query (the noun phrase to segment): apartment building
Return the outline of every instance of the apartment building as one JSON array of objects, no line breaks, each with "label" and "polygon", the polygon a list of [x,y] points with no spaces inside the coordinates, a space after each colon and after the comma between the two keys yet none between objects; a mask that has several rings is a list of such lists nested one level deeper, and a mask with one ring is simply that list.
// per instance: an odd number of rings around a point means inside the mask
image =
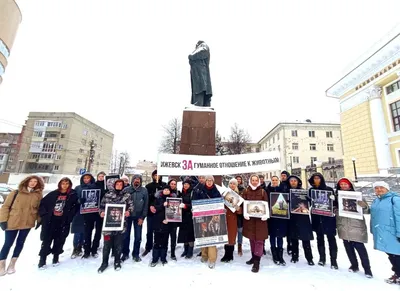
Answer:
[{"label": "apartment building", "polygon": [[16,166],[18,161],[18,157],[19,149],[21,145],[21,133],[0,133],[0,174],[6,172],[16,172]]},{"label": "apartment building", "polygon": [[[279,123],[262,138],[258,143],[261,151],[279,151],[281,160],[281,170],[285,170],[294,171],[304,169],[311,171],[316,169],[316,165],[329,167],[329,165],[334,165],[340,167],[341,162],[343,155],[340,124],[324,123],[313,123],[309,120],[305,122],[285,122]],[[266,173],[266,178],[269,179],[274,175],[279,175],[281,171],[273,171]]]},{"label": "apartment building", "polygon": [[30,112],[26,123],[21,146],[18,157],[18,171],[24,173],[48,173],[70,175],[76,175],[85,170],[95,173],[103,170],[107,172],[111,159],[114,135],[108,131],[75,113],[69,112]]}]

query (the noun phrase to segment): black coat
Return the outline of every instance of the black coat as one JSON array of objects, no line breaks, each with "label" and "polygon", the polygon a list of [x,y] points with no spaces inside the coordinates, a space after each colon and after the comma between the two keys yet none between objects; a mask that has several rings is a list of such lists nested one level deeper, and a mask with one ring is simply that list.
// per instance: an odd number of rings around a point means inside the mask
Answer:
[{"label": "black coat", "polygon": [[[334,236],[337,234],[336,229],[336,216],[331,217],[319,215],[312,214],[312,227],[314,232],[318,235],[323,235]],[[337,208],[337,198],[336,194],[332,188],[327,186],[324,177],[319,173],[315,173],[310,177],[309,182],[312,186],[309,190],[309,195],[311,198],[311,190],[314,189],[331,191],[335,198],[333,203],[334,209]],[[319,187],[315,187],[313,184],[313,180],[315,176],[319,176],[321,180],[321,183]]]},{"label": "black coat", "polygon": [[171,195],[167,196],[163,195],[160,191],[155,197],[154,204],[155,209],[156,207],[156,213],[154,214],[153,223],[153,231],[155,232],[168,233],[172,228],[176,228],[176,223],[170,223],[164,224],[163,222],[166,218],[165,208],[164,204],[167,200],[168,197],[176,197],[176,195],[171,193]]},{"label": "black coat", "polygon": [[186,191],[179,192],[178,198],[182,198],[182,203],[185,204],[185,208],[182,209],[182,222],[180,225],[178,237],[178,243],[185,243],[194,242],[195,240],[193,221],[192,208],[191,198],[192,190],[191,188]]},{"label": "black coat", "polygon": [[157,184],[156,180],[152,180],[154,181],[146,185],[146,188],[149,196],[148,203],[148,216],[153,216],[153,214],[150,210],[151,205],[152,206],[155,206],[155,200],[156,200],[155,196],[157,192],[161,190],[167,185],[166,183],[159,180]]},{"label": "black coat", "polygon": [[41,201],[39,208],[39,214],[41,218],[41,222],[42,226],[41,231],[41,240],[45,240],[49,238],[53,230],[51,226],[57,225],[61,227],[61,235],[66,238],[68,236],[70,229],[70,225],[74,217],[79,210],[78,196],[74,190],[70,190],[65,201],[65,205],[63,209],[63,215],[59,217],[54,216],[54,210],[58,197],[63,194],[58,190],[54,190],[46,195]]},{"label": "black coat", "polygon": [[[243,228],[243,224],[244,218],[243,214],[237,214],[237,227],[239,228]],[[243,184],[239,185],[238,184],[239,195],[241,196],[242,194],[245,189],[243,185]]]},{"label": "black coat", "polygon": [[216,198],[220,198],[222,196],[214,183],[211,189],[207,189],[206,185],[199,184],[193,191],[192,198],[192,200],[199,200]]},{"label": "black coat", "polygon": [[108,190],[105,189],[105,183],[104,179],[103,181],[98,181],[98,179],[95,183],[98,187],[99,188],[101,189],[101,193],[100,202],[104,197],[105,195]]},{"label": "black coat", "polygon": [[[269,218],[268,223],[269,235],[273,237],[286,237],[288,232],[289,220],[287,219],[273,218]],[[281,191],[280,187],[275,187],[271,186],[271,183],[266,187],[268,196],[270,202],[270,193],[275,192],[280,193]]]},{"label": "black coat", "polygon": [[[295,214],[291,213],[289,223],[288,233],[288,237],[291,239],[303,240],[304,241],[309,241],[314,239],[312,225],[309,215]],[[297,189],[302,189],[302,182],[298,177],[292,176],[290,178],[294,177],[299,181]],[[290,193],[290,189],[288,189],[289,191]]]}]

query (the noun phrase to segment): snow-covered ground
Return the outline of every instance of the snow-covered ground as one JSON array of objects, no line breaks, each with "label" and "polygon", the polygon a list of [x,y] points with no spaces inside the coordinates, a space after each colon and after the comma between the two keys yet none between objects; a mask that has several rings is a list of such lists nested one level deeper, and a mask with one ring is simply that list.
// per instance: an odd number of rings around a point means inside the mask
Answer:
[{"label": "snow-covered ground", "polygon": [[[342,241],[338,239],[339,253],[338,262],[340,270],[334,271],[328,266],[324,267],[307,265],[301,249],[300,263],[296,264],[290,264],[290,258],[286,255],[287,267],[273,265],[270,255],[264,256],[261,262],[261,269],[257,275],[250,272],[251,267],[246,265],[245,261],[249,259],[249,242],[245,239],[245,255],[240,258],[236,255],[233,263],[226,264],[218,262],[215,270],[211,270],[197,258],[186,260],[179,257],[177,262],[170,261],[166,266],[149,267],[150,254],[140,263],[135,263],[131,260],[124,263],[121,271],[115,272],[112,265],[102,274],[98,274],[96,269],[100,266],[101,258],[85,260],[79,259],[71,260],[69,257],[72,251],[72,235],[69,236],[65,248],[65,253],[61,255],[61,264],[55,268],[50,264],[46,270],[37,270],[38,254],[40,247],[39,230],[32,230],[27,240],[25,247],[17,264],[17,273],[0,277],[0,291],[6,291],[10,290],[17,291],[31,289],[40,291],[53,290],[130,290],[139,289],[143,290],[185,290],[190,287],[200,290],[214,290],[218,288],[222,290],[245,290],[254,286],[261,290],[276,288],[284,290],[383,290],[398,290],[400,286],[388,285],[383,280],[392,274],[386,254],[373,250],[370,236],[370,242],[367,246],[369,252],[374,279],[366,279],[360,265],[361,271],[355,275],[346,271],[350,265],[344,250]],[[315,240],[312,243],[315,262],[319,261]],[[0,232],[0,245],[4,239],[4,232]],[[223,249],[219,249],[219,260],[223,254]],[[182,252],[182,247],[178,246],[177,255]],[[144,227],[143,234],[144,239],[146,234]],[[51,263],[51,255],[47,261]]]}]

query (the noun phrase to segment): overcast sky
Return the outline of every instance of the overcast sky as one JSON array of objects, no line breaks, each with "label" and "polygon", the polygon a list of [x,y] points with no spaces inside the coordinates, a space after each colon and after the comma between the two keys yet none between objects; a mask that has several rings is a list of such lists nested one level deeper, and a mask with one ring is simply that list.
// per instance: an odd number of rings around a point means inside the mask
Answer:
[{"label": "overcast sky", "polygon": [[398,18],[395,11],[400,11],[400,0],[374,0],[297,0],[265,1],[203,0],[199,1],[181,0],[140,1],[126,0],[17,0],[22,11],[23,17],[0,90],[0,97],[3,104],[0,117],[0,131],[18,131],[30,111],[73,111],[115,134],[115,150],[129,150],[133,160],[144,159],[155,160],[162,135],[161,127],[174,117],[181,117],[183,108],[190,103],[190,69],[187,57],[199,39],[207,41],[211,52],[210,66],[213,91],[212,105],[217,113],[217,129],[225,136],[229,135],[231,125],[236,122],[247,130],[256,142],[280,121],[310,120],[314,121],[339,122],[339,101],[325,97],[325,90],[341,77],[344,69],[395,26]]}]

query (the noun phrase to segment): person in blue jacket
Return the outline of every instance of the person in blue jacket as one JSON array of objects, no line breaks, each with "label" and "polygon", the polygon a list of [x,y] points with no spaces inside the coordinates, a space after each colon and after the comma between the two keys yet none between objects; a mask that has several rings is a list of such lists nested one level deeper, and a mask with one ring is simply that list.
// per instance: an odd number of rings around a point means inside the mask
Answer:
[{"label": "person in blue jacket", "polygon": [[374,190],[377,197],[373,202],[371,206],[371,223],[370,227],[374,242],[374,249],[384,252],[388,255],[394,273],[395,274],[385,281],[390,284],[400,284],[400,197],[396,192],[391,192],[388,183],[381,181],[373,183]]}]

